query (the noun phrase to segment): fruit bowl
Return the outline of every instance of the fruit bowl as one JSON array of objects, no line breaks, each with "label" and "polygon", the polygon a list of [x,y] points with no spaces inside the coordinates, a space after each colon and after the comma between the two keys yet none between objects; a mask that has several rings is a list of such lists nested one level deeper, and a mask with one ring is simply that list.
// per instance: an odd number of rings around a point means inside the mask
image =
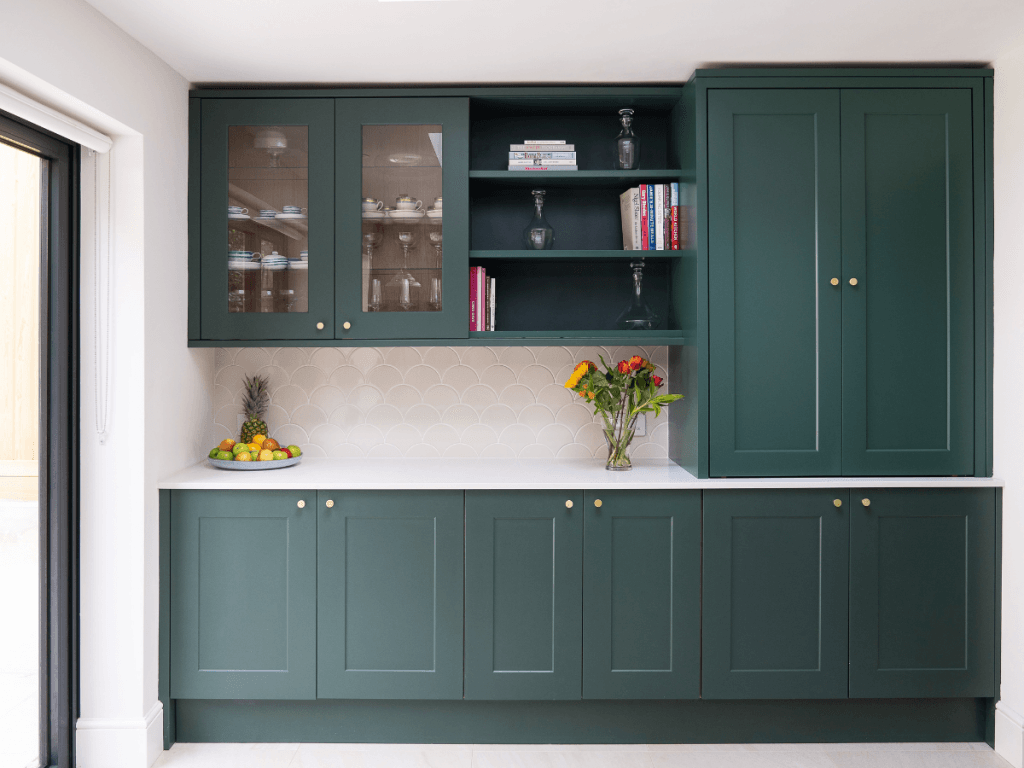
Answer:
[{"label": "fruit bowl", "polygon": [[302,455],[296,457],[278,460],[264,461],[246,461],[220,460],[207,458],[208,463],[212,466],[220,469],[231,470],[253,471],[277,469],[297,465],[302,459]]}]

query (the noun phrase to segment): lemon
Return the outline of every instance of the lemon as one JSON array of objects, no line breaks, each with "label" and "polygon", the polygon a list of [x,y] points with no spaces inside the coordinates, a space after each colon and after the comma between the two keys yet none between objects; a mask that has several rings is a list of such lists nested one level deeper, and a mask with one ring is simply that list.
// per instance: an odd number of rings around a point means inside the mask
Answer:
[{"label": "lemon", "polygon": [[235,456],[234,460],[239,461],[252,462],[252,456],[250,452],[246,451],[239,451]]},{"label": "lemon", "polygon": [[272,451],[268,449],[260,450],[259,457],[259,461],[272,461],[274,457]]},{"label": "lemon", "polygon": [[258,434],[253,436],[252,440],[258,447],[261,446],[263,442],[267,439],[266,435]]},{"label": "lemon", "polygon": [[252,442],[247,445],[247,449],[250,451],[258,451],[260,450],[260,446],[256,443]]}]

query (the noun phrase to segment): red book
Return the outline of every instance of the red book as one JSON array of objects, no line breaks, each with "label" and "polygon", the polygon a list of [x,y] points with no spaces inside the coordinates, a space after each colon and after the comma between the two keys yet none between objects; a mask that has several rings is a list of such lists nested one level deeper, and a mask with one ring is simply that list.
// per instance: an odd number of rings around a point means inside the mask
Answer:
[{"label": "red book", "polygon": [[478,267],[471,267],[470,272],[470,331],[477,331],[477,293]]},{"label": "red book", "polygon": [[671,232],[672,228],[671,219],[671,184],[665,184],[663,198],[664,212],[663,241],[665,250],[671,250]]},{"label": "red book", "polygon": [[641,237],[641,250],[649,250],[648,210],[648,202],[647,198],[648,184],[639,184],[640,194]]},{"label": "red book", "polygon": [[679,231],[679,206],[676,205],[671,207],[671,250],[680,250]]},{"label": "red book", "polygon": [[485,319],[486,305],[485,299],[486,269],[483,267],[478,268],[477,285],[477,331],[486,331]]}]

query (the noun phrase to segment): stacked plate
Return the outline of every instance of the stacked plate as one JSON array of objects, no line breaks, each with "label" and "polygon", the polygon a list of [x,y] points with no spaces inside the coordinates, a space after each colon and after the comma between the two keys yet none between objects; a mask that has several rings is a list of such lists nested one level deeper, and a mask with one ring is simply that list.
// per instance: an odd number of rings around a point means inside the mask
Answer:
[{"label": "stacked plate", "polygon": [[229,270],[257,270],[261,268],[259,262],[253,261],[254,253],[247,251],[228,251],[228,258],[227,265]]},{"label": "stacked plate", "polygon": [[283,270],[288,268],[288,259],[284,256],[276,252],[268,255],[264,255],[261,260],[263,268],[272,271],[276,271]]},{"label": "stacked plate", "polygon": [[421,210],[392,210],[387,213],[389,219],[400,221],[414,221],[424,218],[425,212]]},{"label": "stacked plate", "polygon": [[381,210],[373,210],[369,211],[362,211],[362,218],[365,220],[382,220],[386,218],[386,214]]}]

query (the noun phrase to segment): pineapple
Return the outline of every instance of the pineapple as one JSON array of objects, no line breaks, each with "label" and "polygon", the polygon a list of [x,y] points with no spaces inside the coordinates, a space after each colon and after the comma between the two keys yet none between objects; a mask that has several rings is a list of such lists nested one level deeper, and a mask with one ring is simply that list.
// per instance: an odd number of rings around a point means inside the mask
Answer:
[{"label": "pineapple", "polygon": [[267,390],[268,377],[255,376],[251,377],[246,376],[244,380],[245,390],[242,403],[246,418],[241,431],[241,443],[251,443],[256,435],[260,434],[267,436],[268,428],[264,418],[269,402],[269,394]]}]

